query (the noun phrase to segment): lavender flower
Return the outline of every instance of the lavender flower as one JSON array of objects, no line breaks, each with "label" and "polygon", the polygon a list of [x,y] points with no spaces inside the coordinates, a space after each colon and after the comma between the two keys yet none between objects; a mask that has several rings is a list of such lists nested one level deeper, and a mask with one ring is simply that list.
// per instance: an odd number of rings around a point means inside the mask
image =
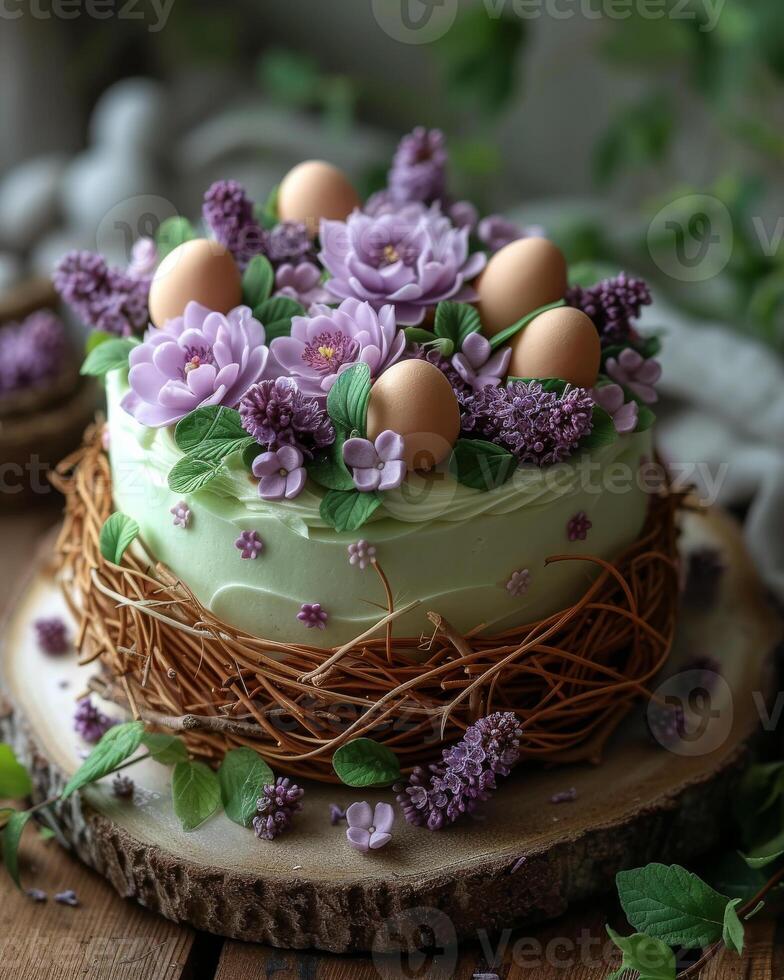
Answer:
[{"label": "lavender flower", "polygon": [[226,314],[211,311],[194,300],[186,305],[183,316],[168,320],[164,326],[149,331],[143,343],[132,349],[129,358],[129,391],[122,400],[122,407],[144,425],[154,427],[170,426],[199,407],[215,405],[236,406],[251,385],[260,379],[266,367],[269,354],[263,326],[253,318],[250,308],[241,305]]},{"label": "lavender flower", "polygon": [[531,577],[529,569],[521,569],[513,572],[510,577],[505,586],[511,597],[519,597],[523,595],[527,592],[530,585]]},{"label": "lavender flower", "polygon": [[604,279],[590,287],[573,286],[567,290],[566,303],[583,311],[594,323],[601,336],[603,344],[612,344],[627,341],[637,336],[632,322],[639,317],[642,307],[652,302],[649,286],[642,280],[622,273],[617,276]]},{"label": "lavender flower", "polygon": [[322,608],[320,603],[303,603],[299,612],[297,615],[297,619],[305,624],[308,629],[315,628],[321,630],[325,629],[329,618],[327,611]]},{"label": "lavender flower", "polygon": [[358,542],[348,545],[349,563],[352,565],[358,565],[362,571],[374,560],[376,553],[376,548],[365,540],[361,538]]},{"label": "lavender flower", "polygon": [[152,238],[143,236],[136,240],[132,247],[130,261],[126,269],[126,273],[132,280],[150,280],[154,274],[158,261],[158,252],[156,244]]},{"label": "lavender flower", "polygon": [[26,889],[26,895],[34,902],[39,903],[43,903],[47,901],[47,894],[43,890],[35,888]]},{"label": "lavender flower", "polygon": [[173,525],[185,529],[188,527],[191,517],[191,511],[187,504],[183,501],[179,501],[175,506],[170,509],[170,513],[173,515]]},{"label": "lavender flower", "polygon": [[290,221],[284,221],[279,223],[266,234],[266,254],[273,264],[300,262],[304,260],[314,258],[313,244],[306,225],[302,222]]},{"label": "lavender flower", "polygon": [[416,326],[424,319],[426,311],[442,300],[473,301],[477,296],[470,283],[482,270],[486,262],[484,253],[469,254],[469,228],[455,228],[436,205],[428,210],[411,206],[397,212],[374,216],[358,211],[353,212],[345,222],[322,220],[320,234],[322,250],[318,256],[331,275],[325,286],[338,299],[353,298],[371,303],[378,311],[388,304],[394,304],[397,323]]},{"label": "lavender flower", "polygon": [[385,430],[376,438],[375,443],[363,438],[349,438],[343,445],[343,459],[347,466],[352,468],[352,477],[356,488],[362,492],[383,491],[398,488],[406,475],[406,464],[403,458],[404,452],[404,438],[391,430]]},{"label": "lavender flower", "polygon": [[76,893],[71,888],[60,893],[55,894],[54,899],[56,903],[66,905],[73,907],[77,907],[79,903]]},{"label": "lavender flower", "polygon": [[279,777],[274,784],[265,785],[257,802],[257,811],[259,815],[253,819],[253,825],[256,836],[260,839],[271,841],[280,834],[288,830],[295,814],[301,811],[303,806],[301,801],[305,791],[287,778]]},{"label": "lavender flower", "polygon": [[135,788],[134,780],[119,773],[115,777],[112,783],[112,791],[115,797],[122,799],[133,799]]},{"label": "lavender flower", "polygon": [[97,743],[110,728],[117,723],[105,715],[93,704],[91,698],[87,697],[79,701],[74,716],[74,730],[86,741],[92,744]]},{"label": "lavender flower", "polygon": [[20,323],[12,323],[0,326],[0,396],[12,392],[42,384],[55,378],[62,372],[68,351],[65,328],[60,318],[50,311],[42,310],[33,313]]},{"label": "lavender flower", "polygon": [[632,348],[624,348],[617,357],[609,357],[606,362],[605,369],[607,375],[620,385],[624,386],[645,403],[655,403],[659,398],[654,386],[661,376],[662,371],[660,363],[654,358],[645,359],[638,351]]},{"label": "lavender flower", "polygon": [[498,386],[506,375],[512,352],[511,347],[505,346],[493,354],[490,341],[478,332],[472,332],[464,339],[460,351],[452,356],[452,365],[465,383],[475,392],[487,386]]},{"label": "lavender flower", "polygon": [[305,485],[307,475],[303,463],[304,457],[302,452],[294,446],[286,445],[281,447],[276,451],[263,453],[254,460],[252,467],[253,475],[259,479],[259,494],[262,499],[273,500],[292,499],[299,495]]},{"label": "lavender flower", "polygon": [[240,403],[239,410],[243,427],[261,445],[273,452],[283,446],[293,446],[310,459],[314,451],[331,445],[335,438],[335,430],[323,406],[316,399],[307,397],[300,391],[296,382],[292,378],[281,377],[273,381],[266,380],[253,385],[245,394]]},{"label": "lavender flower", "polygon": [[244,268],[253,257],[265,251],[266,235],[254,217],[253,204],[247,195],[243,186],[235,180],[222,180],[212,184],[204,196],[202,214],[205,222],[211,229],[216,239],[230,251],[240,267]]},{"label": "lavender flower", "polygon": [[639,414],[639,408],[637,402],[633,400],[625,401],[625,392],[619,384],[606,384],[591,389],[591,396],[596,404],[605,410],[612,418],[616,431],[620,434],[633,432],[637,426]]},{"label": "lavender flower", "polygon": [[33,623],[39,648],[44,652],[51,655],[62,655],[70,650],[70,640],[65,622],[62,618],[57,616],[48,618],[40,618]]},{"label": "lavender flower", "polygon": [[324,399],[341,372],[360,361],[368,364],[373,379],[402,356],[406,343],[405,333],[397,328],[394,308],[388,304],[377,310],[369,303],[348,297],[335,309],[317,304],[312,307],[309,316],[293,316],[290,336],[275,338],[272,342],[271,349],[275,359],[287,373],[294,377],[301,391],[309,397]]},{"label": "lavender flower", "polygon": [[584,511],[580,511],[573,516],[567,523],[567,536],[569,541],[586,540],[588,531],[592,528],[592,523],[588,518]]},{"label": "lavender flower", "polygon": [[295,265],[288,263],[281,264],[277,269],[275,275],[275,290],[274,295],[290,298],[307,308],[315,304],[327,304],[331,298],[330,294],[321,284],[321,269],[312,261],[303,261]]},{"label": "lavender flower", "polygon": [[442,198],[445,194],[447,157],[444,135],[440,130],[416,127],[413,131],[402,138],[396,151],[388,177],[389,191],[394,200],[401,203],[419,201],[429,204]]},{"label": "lavender flower", "polygon": [[389,803],[383,802],[377,803],[374,810],[369,803],[363,801],[351,804],[346,811],[346,818],[348,826],[346,833],[349,844],[355,849],[366,854],[370,850],[377,850],[385,846],[391,839],[391,831],[395,818],[393,807]]},{"label": "lavender flower", "polygon": [[84,323],[94,328],[122,336],[140,332],[147,326],[149,319],[147,304],[150,284],[150,278],[136,278],[122,270],[109,267],[101,256],[87,251],[71,251],[60,260],[53,274],[53,283],[58,293]]},{"label": "lavender flower", "polygon": [[264,544],[257,531],[253,530],[246,530],[241,532],[240,536],[235,541],[235,546],[241,553],[241,558],[245,560],[255,560],[263,550]]},{"label": "lavender flower", "polygon": [[479,720],[468,728],[462,740],[442,753],[442,761],[426,768],[416,767],[406,783],[395,785],[395,791],[406,820],[411,824],[437,830],[455,821],[465,813],[473,813],[480,802],[486,801],[497,787],[497,779],[508,775],[519,756],[519,744],[523,730],[513,712],[497,712]]},{"label": "lavender flower", "polygon": [[586,389],[567,385],[562,394],[545,391],[539,382],[514,381],[505,388],[486,387],[471,395],[460,399],[463,410],[462,427],[465,432],[474,433],[507,449],[515,455],[521,463],[532,463],[543,466],[564,461],[575,452],[580,442],[592,429],[593,400]]}]

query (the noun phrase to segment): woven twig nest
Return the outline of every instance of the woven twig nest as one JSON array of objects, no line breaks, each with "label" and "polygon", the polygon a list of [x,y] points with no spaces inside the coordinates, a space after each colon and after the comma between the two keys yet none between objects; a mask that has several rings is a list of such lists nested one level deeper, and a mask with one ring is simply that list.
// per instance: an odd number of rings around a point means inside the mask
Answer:
[{"label": "woven twig nest", "polygon": [[667,660],[674,631],[678,586],[675,514],[681,498],[673,493],[652,497],[647,523],[638,541],[613,564],[590,556],[554,556],[550,561],[588,561],[598,566],[598,574],[578,602],[547,618],[494,635],[458,633],[434,610],[428,612],[433,634],[423,637],[395,637],[393,609],[374,634],[333,650],[260,638],[219,621],[168,569],[148,555],[127,552],[119,566],[106,561],[99,550],[99,530],[113,510],[109,464],[96,429],[91,430],[83,448],[60,465],[56,482],[67,497],[66,517],[57,548],[64,592],[80,625],[78,639],[83,664],[100,660],[103,668],[93,688],[156,726],[181,732],[193,754],[216,763],[230,747],[251,745],[278,771],[333,782],[332,755],[341,744],[363,735],[385,744],[397,754],[403,772],[438,757],[440,745],[456,740],[475,719],[495,710],[514,710],[523,723],[522,757],[555,763],[598,758],[604,743]]}]

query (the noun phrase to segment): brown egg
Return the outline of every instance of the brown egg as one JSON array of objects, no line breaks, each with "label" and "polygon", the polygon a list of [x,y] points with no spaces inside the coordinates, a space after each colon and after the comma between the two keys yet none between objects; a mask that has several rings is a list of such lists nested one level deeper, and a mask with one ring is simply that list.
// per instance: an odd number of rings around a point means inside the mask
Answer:
[{"label": "brown egg", "polygon": [[567,268],[565,258],[559,249],[547,239],[531,237],[511,242],[491,257],[477,283],[478,306],[485,334],[490,337],[510,326],[525,315],[542,306],[562,298],[567,290]]},{"label": "brown egg", "polygon": [[279,220],[304,222],[312,236],[318,232],[320,219],[343,220],[361,203],[357,193],[341,170],[329,163],[317,160],[301,162],[287,173],[279,185],[277,204]]},{"label": "brown egg", "polygon": [[368,406],[367,429],[368,438],[374,441],[383,430],[391,429],[405,438],[405,459],[409,470],[430,470],[449,457],[460,430],[460,414],[457,399],[447,379],[439,369],[425,361],[412,359],[395,364],[382,374],[372,387]]},{"label": "brown egg", "polygon": [[195,301],[214,311],[225,313],[241,304],[242,294],[240,271],[231,254],[217,241],[205,239],[195,239],[177,246],[163,259],[155,273],[149,292],[149,309],[152,322],[161,328],[166,321],[182,314],[188,302]]},{"label": "brown egg", "polygon": [[595,384],[600,366],[601,350],[598,331],[589,317],[581,311],[571,307],[559,307],[539,314],[511,340],[512,354],[509,366],[509,374],[516,377],[533,378],[558,378],[583,387],[590,387]]}]

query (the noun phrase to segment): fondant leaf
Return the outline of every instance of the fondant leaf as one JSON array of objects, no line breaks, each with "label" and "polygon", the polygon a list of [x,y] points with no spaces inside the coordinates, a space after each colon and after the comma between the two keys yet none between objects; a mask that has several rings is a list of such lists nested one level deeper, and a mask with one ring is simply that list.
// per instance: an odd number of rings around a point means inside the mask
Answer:
[{"label": "fondant leaf", "polygon": [[116,339],[116,335],[100,330],[92,330],[87,337],[85,344],[85,353],[88,354],[93,350],[102,344],[112,339]]},{"label": "fondant leaf", "polygon": [[664,943],[647,935],[638,933],[628,937],[622,937],[607,925],[607,932],[614,943],[622,951],[623,957],[621,967],[610,975],[606,980],[621,980],[636,971],[639,980],[676,980],[676,961],[673,951]]},{"label": "fondant leaf", "polygon": [[252,308],[261,304],[269,298],[272,292],[275,277],[273,268],[266,256],[256,255],[251,259],[242,276],[242,294],[243,304]]},{"label": "fondant leaf", "polygon": [[189,761],[178,763],[174,768],[172,779],[172,790],[174,810],[185,832],[193,831],[217,811],[221,803],[221,792],[217,775],[203,762]]},{"label": "fondant leaf", "polygon": [[339,374],[328,395],[327,402],[327,412],[337,428],[350,432],[355,429],[362,438],[366,436],[367,408],[371,390],[370,367],[361,361]]},{"label": "fondant leaf", "polygon": [[66,799],[79,789],[108,775],[131,756],[140,746],[145,727],[141,721],[132,721],[127,723],[114,726],[107,731],[81,766],[67,784],[61,798]]},{"label": "fondant leaf", "polygon": [[636,427],[634,431],[639,432],[649,429],[654,423],[656,419],[655,413],[646,405],[638,403],[638,419]]},{"label": "fondant leaf", "polygon": [[333,444],[307,464],[308,475],[320,486],[332,490],[350,491],[355,489],[353,479],[343,460],[342,450],[345,439],[339,435]]},{"label": "fondant leaf", "polygon": [[264,326],[267,343],[276,338],[290,335],[292,317],[305,315],[305,309],[297,302],[289,297],[281,296],[272,296],[254,307],[253,312],[254,317]]},{"label": "fondant leaf", "polygon": [[420,327],[407,327],[403,330],[409,343],[420,344],[429,344],[436,340],[436,334]]},{"label": "fondant leaf", "polygon": [[80,372],[82,376],[102,377],[109,372],[116,369],[127,368],[129,355],[138,342],[130,338],[115,338],[98,343],[90,349],[81,367]]},{"label": "fondant leaf", "polygon": [[29,811],[11,811],[2,834],[2,853],[3,861],[9,874],[17,887],[21,888],[18,859],[19,847],[23,832],[33,813]]},{"label": "fondant leaf", "polygon": [[454,350],[460,350],[463,343],[470,333],[479,331],[481,327],[481,321],[478,312],[475,307],[469,304],[451,301],[443,301],[437,304],[435,315],[434,330],[436,337],[451,341]]},{"label": "fondant leaf", "polygon": [[246,827],[250,826],[257,811],[257,801],[261,794],[263,787],[274,782],[274,774],[268,765],[258,753],[247,747],[230,750],[226,755],[218,771],[218,775],[223,805],[227,815],[233,822]]},{"label": "fondant leaf", "polygon": [[400,768],[398,758],[388,747],[369,738],[358,738],[339,747],[333,755],[333,769],[344,784],[355,788],[366,787],[379,787],[389,785],[400,777]]},{"label": "fondant leaf", "polygon": [[172,765],[188,759],[188,751],[183,741],[176,736],[159,733],[154,733],[145,731],[141,740],[142,744],[146,747],[155,761],[163,765]]},{"label": "fondant leaf", "polygon": [[138,523],[130,517],[120,512],[115,512],[105,522],[101,530],[99,538],[99,544],[102,556],[108,561],[114,564],[119,565],[126,550],[139,534],[140,529]]},{"label": "fondant leaf", "polygon": [[455,444],[451,464],[457,480],[462,484],[478,490],[488,491],[500,486],[510,478],[517,467],[517,459],[512,453],[491,442],[476,439],[459,439]]},{"label": "fondant leaf", "polygon": [[184,494],[193,492],[205,486],[218,475],[222,467],[222,460],[205,460],[195,457],[188,456],[178,461],[170,471],[168,477],[168,484],[170,489],[175,492]]},{"label": "fondant leaf", "polygon": [[195,410],[179,421],[175,429],[175,441],[179,449],[188,455],[207,461],[221,460],[233,452],[243,451],[255,441],[242,426],[239,412],[224,406],[207,406]]},{"label": "fondant leaf", "polygon": [[31,780],[25,768],[18,762],[11,746],[0,742],[0,799],[21,799],[29,795],[32,790]]},{"label": "fondant leaf", "polygon": [[618,434],[611,416],[600,406],[594,405],[592,414],[593,424],[592,431],[581,440],[579,446],[580,450],[593,449],[612,444],[617,440]]},{"label": "fondant leaf", "polygon": [[325,523],[339,532],[356,530],[363,526],[368,519],[381,503],[381,499],[376,492],[365,493],[355,490],[329,490],[322,500],[320,507],[320,514]]},{"label": "fondant leaf", "polygon": [[531,321],[544,312],[566,305],[564,298],[544,305],[527,314],[513,324],[493,336],[490,340],[491,349],[495,350],[507,342],[514,336],[527,326]]},{"label": "fondant leaf", "polygon": [[174,249],[185,242],[196,238],[196,233],[190,222],[183,216],[174,216],[164,220],[158,227],[155,238],[159,259],[162,259]]}]

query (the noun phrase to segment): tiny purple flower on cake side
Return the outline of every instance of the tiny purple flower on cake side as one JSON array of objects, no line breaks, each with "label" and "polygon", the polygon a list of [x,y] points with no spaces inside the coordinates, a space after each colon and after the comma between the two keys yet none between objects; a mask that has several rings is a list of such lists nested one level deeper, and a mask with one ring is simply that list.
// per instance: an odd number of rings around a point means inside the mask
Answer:
[{"label": "tiny purple flower on cake side", "polygon": [[37,619],[34,624],[38,646],[44,652],[51,655],[62,655],[70,650],[70,640],[66,624],[60,616]]},{"label": "tiny purple flower on cake side", "polygon": [[257,531],[253,530],[246,530],[241,532],[240,536],[234,542],[235,546],[241,553],[241,558],[247,560],[255,560],[263,550],[264,544]]},{"label": "tiny purple flower on cake side", "polygon": [[591,522],[584,511],[580,511],[573,516],[567,523],[567,536],[569,541],[585,540],[592,526]]},{"label": "tiny purple flower on cake side", "polygon": [[361,492],[383,491],[398,488],[406,475],[406,464],[403,458],[404,452],[404,438],[391,430],[382,431],[373,443],[367,439],[355,437],[346,440],[343,446],[343,458],[346,465],[351,468],[354,485]]},{"label": "tiny purple flower on cake side", "polygon": [[74,730],[87,742],[93,744],[98,742],[109,729],[118,723],[102,713],[92,702],[89,696],[79,701],[74,716]]},{"label": "tiny purple flower on cake side", "polygon": [[658,399],[658,394],[654,386],[661,376],[662,371],[661,364],[654,358],[645,359],[640,353],[632,348],[625,348],[616,358],[610,357],[606,360],[605,368],[606,374],[619,384],[626,387],[637,397],[647,404],[655,403]]},{"label": "tiny purple flower on cake side", "polygon": [[170,509],[170,512],[173,516],[173,525],[185,529],[189,526],[192,513],[188,505],[184,501],[180,501],[175,506]]},{"label": "tiny purple flower on cake side", "polygon": [[366,853],[370,850],[377,850],[385,846],[391,839],[391,832],[395,817],[393,808],[389,803],[381,802],[377,803],[374,810],[368,802],[353,802],[346,811],[346,818],[348,826],[346,833],[349,844],[356,850]]},{"label": "tiny purple flower on cake side", "polygon": [[304,456],[300,450],[290,445],[286,445],[273,452],[266,452],[257,457],[252,464],[253,475],[259,479],[259,496],[266,500],[292,499],[299,495],[306,483],[307,473],[303,466]]},{"label": "tiny purple flower on cake side", "polygon": [[617,384],[607,384],[591,389],[591,396],[596,404],[605,410],[611,416],[616,431],[620,434],[633,432],[637,426],[639,414],[639,405],[631,398],[627,403],[623,388]]},{"label": "tiny purple flower on cake side", "polygon": [[363,539],[348,545],[349,564],[356,565],[362,570],[366,569],[376,556],[376,548]]},{"label": "tiny purple flower on cake side", "polygon": [[253,825],[256,836],[260,839],[271,841],[280,834],[288,830],[295,814],[301,811],[303,806],[302,799],[305,791],[286,777],[279,777],[274,784],[268,784],[263,787],[262,795],[257,802],[258,815],[253,820]]},{"label": "tiny purple flower on cake side", "polygon": [[333,444],[335,437],[334,427],[322,404],[313,398],[303,395],[293,378],[281,377],[274,380],[264,380],[252,386],[245,394],[240,402],[239,411],[243,428],[262,446],[271,451],[287,445],[298,449],[310,459],[315,451]]},{"label": "tiny purple flower on cake side", "polygon": [[523,595],[527,592],[530,585],[531,575],[528,569],[521,569],[513,572],[506,584],[506,588],[510,595],[514,597],[518,597]]},{"label": "tiny purple flower on cake side", "polygon": [[325,629],[329,618],[327,611],[322,608],[320,603],[303,603],[299,612],[297,615],[297,619],[305,624],[307,628],[317,628],[321,630]]}]

